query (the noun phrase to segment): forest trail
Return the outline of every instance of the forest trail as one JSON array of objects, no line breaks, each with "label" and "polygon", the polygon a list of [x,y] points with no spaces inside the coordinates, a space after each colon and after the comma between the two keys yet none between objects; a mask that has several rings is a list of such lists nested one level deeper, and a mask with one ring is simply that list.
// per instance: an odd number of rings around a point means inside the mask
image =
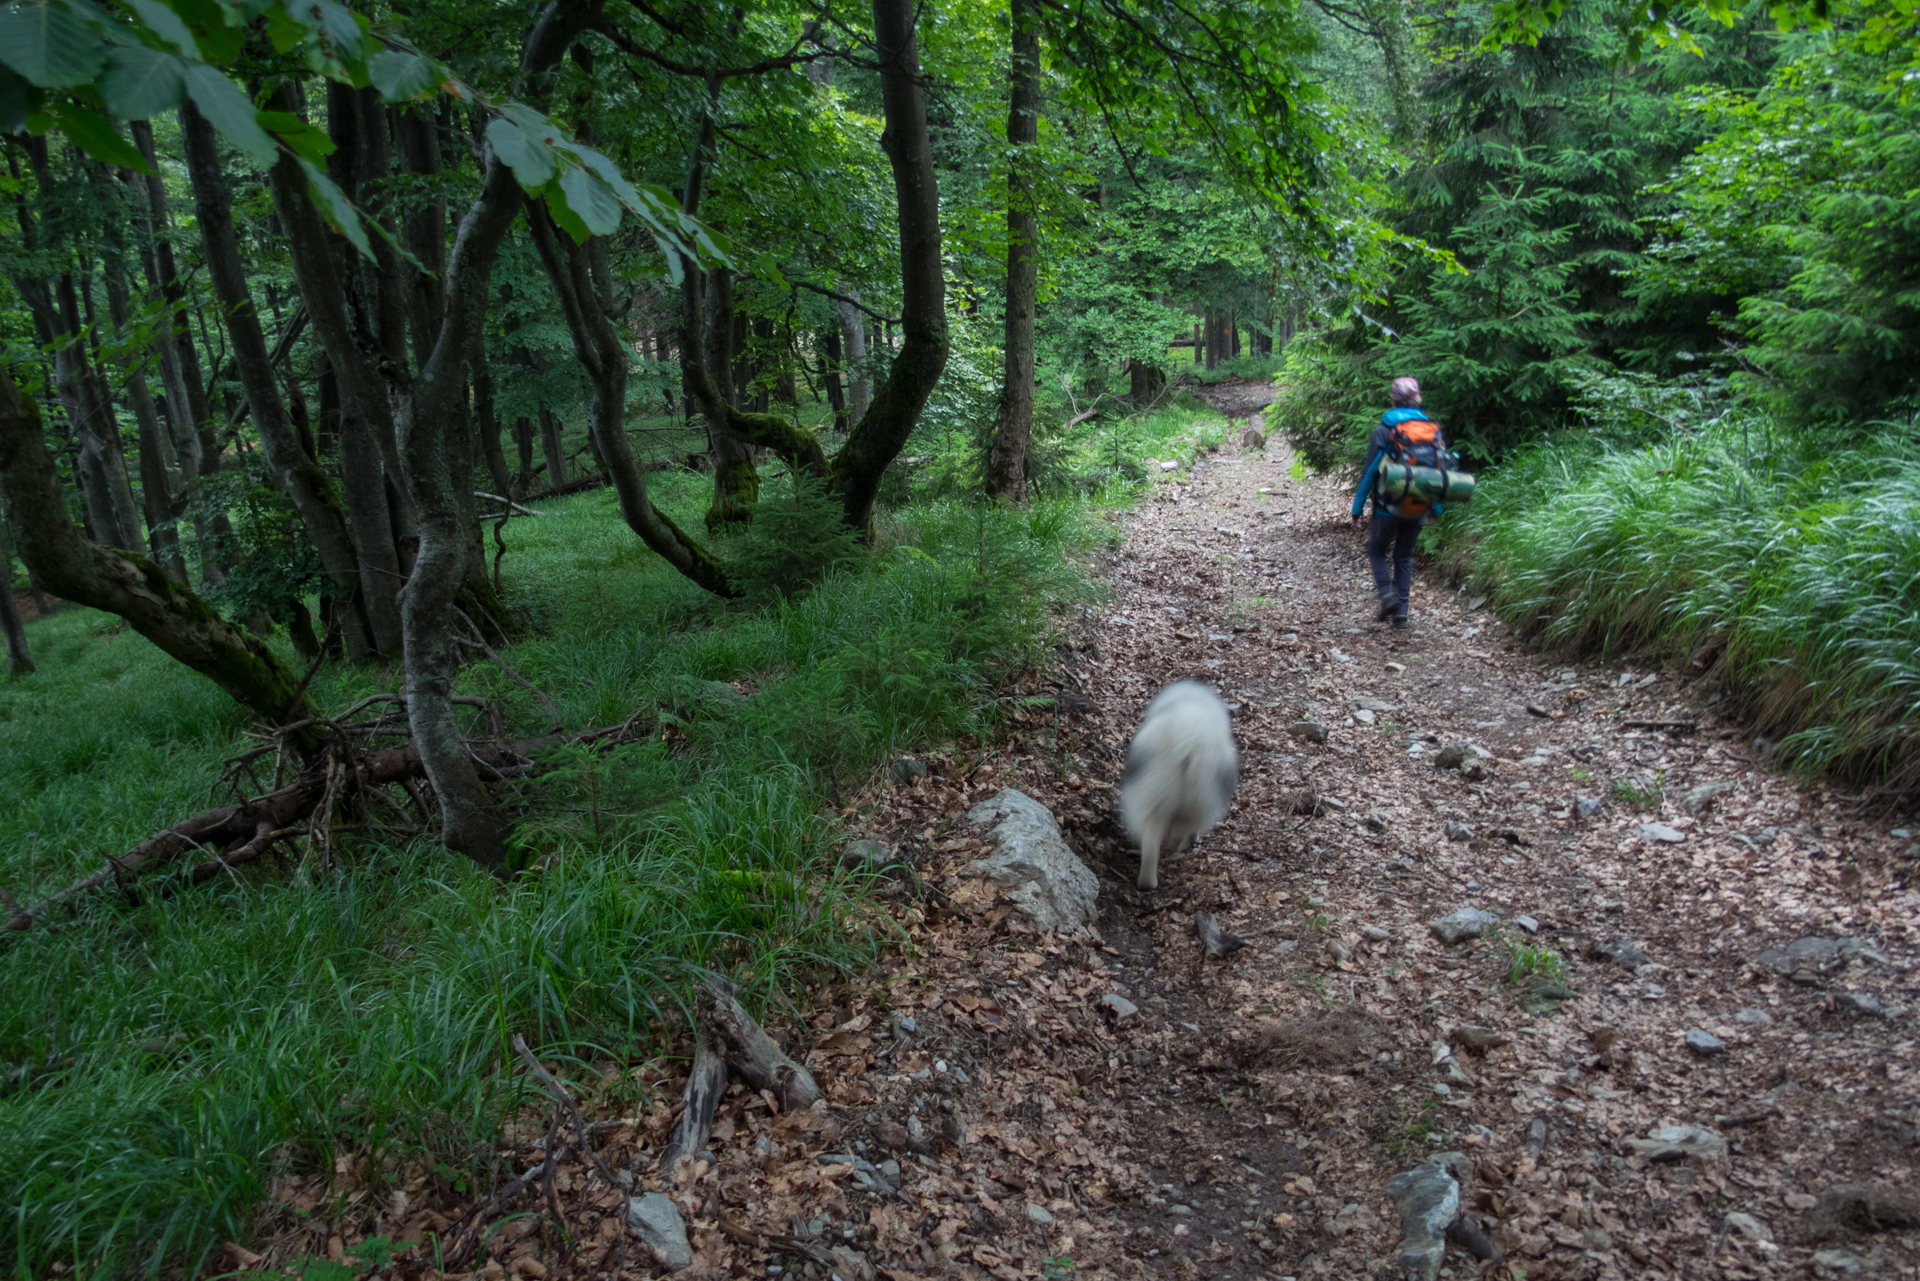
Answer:
[{"label": "forest trail", "polygon": [[[1033,698],[999,742],[954,745],[895,767],[844,811],[850,830],[900,857],[879,907],[911,946],[889,948],[878,967],[801,995],[811,1026],[771,1024],[820,1079],[827,1103],[787,1114],[737,1083],[720,1106],[708,1150],[665,1189],[687,1225],[688,1275],[919,1278],[1394,1278],[1402,1228],[1386,1182],[1442,1155],[1502,1260],[1447,1254],[1448,1275],[1539,1278],[1920,1276],[1912,1170],[1920,1120],[1915,1098],[1913,840],[1769,771],[1670,674],[1545,664],[1509,645],[1501,623],[1423,570],[1407,633],[1373,624],[1360,536],[1346,525],[1347,490],[1297,476],[1278,442],[1261,452],[1228,447],[1161,478],[1104,567],[1112,598],[1071,623],[1056,668],[1009,693]],[[1138,859],[1114,823],[1115,786],[1136,719],[1157,689],[1181,677],[1209,682],[1228,700],[1243,757],[1232,814],[1144,895],[1132,886]],[[1037,935],[997,886],[966,869],[990,849],[966,811],[1011,786],[1046,804],[1100,883],[1095,929]],[[569,1253],[533,1214],[498,1221],[480,1277],[663,1276],[623,1226],[625,1199],[569,1155],[556,1163],[552,1192],[581,1248]],[[278,1180],[274,1259],[383,1232],[404,1241],[447,1230],[467,1209],[422,1173],[388,1203],[342,1196],[338,1169]],[[602,1159],[651,1191],[687,1068],[667,1059],[604,1077],[614,1087],[587,1101]],[[537,1171],[547,1118],[530,1113],[499,1156]],[[1193,919],[1206,911],[1247,944],[1220,962],[1203,956]],[[1443,944],[1430,923],[1466,908],[1491,914],[1481,936]],[[1216,404],[1252,413],[1258,389],[1227,387]],[[1453,743],[1472,744],[1465,770],[1435,764]],[[416,1262],[390,1272],[409,1281],[440,1275]]]},{"label": "forest trail", "polygon": [[[1465,1154],[1463,1201],[1505,1255],[1486,1275],[1542,1277],[1919,1275],[1911,1176],[1917,1129],[1911,993],[1918,896],[1904,888],[1914,843],[1771,772],[1668,674],[1545,664],[1509,645],[1503,625],[1422,567],[1408,633],[1373,624],[1361,536],[1346,525],[1348,490],[1295,476],[1278,441],[1263,453],[1229,446],[1155,489],[1109,569],[1114,596],[1073,641],[1056,743],[1042,722],[987,763],[935,760],[932,778],[886,784],[887,837],[967,914],[906,912],[920,955],[900,958],[886,987],[837,1011],[823,1062],[859,1068],[889,1017],[914,1020],[891,1069],[839,1080],[850,1126],[873,1157],[935,1116],[963,1141],[936,1165],[909,1160],[897,1193],[869,1211],[887,1276],[1391,1277],[1402,1230],[1384,1183],[1443,1151]],[[1181,677],[1209,682],[1227,699],[1243,754],[1234,812],[1147,895],[1131,886],[1136,860],[1111,818],[1126,741],[1151,695]],[[1005,785],[1045,801],[1102,881],[1097,941],[1035,940],[982,880],[960,874],[982,848],[954,819]],[[1248,945],[1222,962],[1204,960],[1192,920],[1205,910]],[[1481,938],[1442,944],[1429,923],[1467,907],[1499,917]],[[1484,752],[1465,774],[1434,762],[1455,741]],[[1565,968],[1509,979],[1549,948]],[[1870,1204],[1904,1230],[1865,1232]],[[1454,1251],[1450,1275],[1471,1275],[1473,1259]]]}]

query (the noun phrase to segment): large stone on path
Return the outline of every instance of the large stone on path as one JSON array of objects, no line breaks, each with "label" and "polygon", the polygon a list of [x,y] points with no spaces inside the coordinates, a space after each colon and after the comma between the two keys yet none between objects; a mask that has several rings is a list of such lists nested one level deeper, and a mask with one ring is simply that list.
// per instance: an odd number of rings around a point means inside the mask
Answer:
[{"label": "large stone on path", "polygon": [[691,1265],[693,1256],[683,1220],[675,1203],[667,1196],[654,1192],[629,1199],[628,1212],[629,1225],[641,1239],[659,1264],[669,1271],[677,1271]]},{"label": "large stone on path", "polygon": [[1488,929],[1497,923],[1497,917],[1480,909],[1467,907],[1430,922],[1428,927],[1434,935],[1449,945],[1454,944],[1466,939],[1479,937]]},{"label": "large stone on path", "polygon": [[1446,1229],[1461,1212],[1461,1185],[1445,1165],[1430,1162],[1389,1178],[1384,1189],[1401,1215],[1403,1235],[1395,1265],[1403,1273],[1430,1281],[1438,1276],[1446,1250]]},{"label": "large stone on path", "polygon": [[966,872],[985,876],[1009,891],[1008,896],[1040,931],[1069,930],[1093,921],[1097,914],[1098,881],[1094,873],[1066,846],[1052,812],[1020,791],[1008,788],[968,810],[967,818],[996,847],[992,854],[969,865]]}]

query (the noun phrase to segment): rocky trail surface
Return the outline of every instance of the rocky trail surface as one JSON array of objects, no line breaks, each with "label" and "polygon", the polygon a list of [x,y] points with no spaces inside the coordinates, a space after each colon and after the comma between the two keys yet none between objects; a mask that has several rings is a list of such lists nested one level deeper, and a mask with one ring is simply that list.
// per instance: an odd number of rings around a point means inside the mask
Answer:
[{"label": "rocky trail surface", "polygon": [[[574,1159],[559,1160],[559,1199],[583,1248],[570,1256],[532,1214],[513,1221],[469,1267],[504,1276],[652,1275],[666,1257],[692,1275],[892,1278],[1907,1277],[1920,1276],[1920,1107],[1915,1050],[1916,842],[1906,827],[1776,774],[1711,710],[1713,674],[1546,664],[1510,645],[1498,620],[1423,570],[1408,632],[1373,624],[1360,536],[1345,526],[1346,492],[1297,476],[1280,444],[1204,457],[1165,475],[1106,569],[1112,599],[1071,628],[1055,670],[1023,681],[1013,737],[900,762],[848,817],[869,839],[848,851],[889,878],[888,908],[908,941],[875,973],[818,994],[808,1023],[775,1030],[818,1076],[827,1101],[799,1112],[736,1084],[723,1103],[709,1149],[649,1204],[686,1230],[685,1244],[628,1234],[627,1200]],[[1232,708],[1243,776],[1234,811],[1147,894],[1133,889],[1136,858],[1112,819],[1126,742],[1151,695],[1182,677],[1210,683]],[[672,1124],[679,1077],[664,1065],[653,1105],[634,1117],[603,1101],[604,1159],[642,1192]],[[1231,936],[1216,960],[1200,944],[1208,925]],[[541,1157],[539,1125],[514,1159]],[[361,1230],[404,1226],[376,1213]]]}]

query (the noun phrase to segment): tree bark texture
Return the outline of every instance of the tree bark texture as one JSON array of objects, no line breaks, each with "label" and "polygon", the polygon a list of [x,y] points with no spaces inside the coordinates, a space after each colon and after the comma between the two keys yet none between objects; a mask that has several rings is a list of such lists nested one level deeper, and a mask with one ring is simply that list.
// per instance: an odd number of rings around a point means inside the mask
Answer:
[{"label": "tree bark texture", "polygon": [[191,339],[185,289],[178,272],[173,253],[171,217],[163,179],[159,171],[150,122],[134,121],[129,127],[152,172],[137,177],[144,190],[148,209],[144,230],[149,244],[147,259],[151,284],[171,304],[173,329],[161,342],[161,372],[176,426],[176,444],[184,481],[190,486],[202,474],[218,471],[219,459],[197,350]]},{"label": "tree bark texture", "polygon": [[211,124],[190,101],[181,108],[182,134],[209,276],[217,299],[226,313],[234,361],[273,477],[296,507],[319,556],[331,593],[340,603],[343,635],[348,656],[363,657],[375,652],[359,591],[357,555],[329,477],[301,447],[273,375],[272,363],[245,275],[231,221],[231,197],[218,156],[216,135]]},{"label": "tree bark texture", "polygon": [[[102,547],[82,537],[71,523],[53,459],[46,449],[38,407],[16,385],[10,368],[0,367],[0,481],[21,558],[41,583],[61,597],[118,615],[168,654],[218,684],[245,707],[271,725],[283,725],[317,715],[298,680],[261,641],[221,617],[194,593],[171,580],[151,561],[135,553]],[[296,736],[296,745],[308,753],[319,746],[317,732]]]},{"label": "tree bark texture", "polygon": [[1011,0],[1012,53],[1010,67],[1010,104],[1006,133],[1009,149],[1007,229],[1008,234],[1003,387],[999,416],[988,457],[987,486],[989,494],[1013,503],[1026,503],[1028,495],[1027,461],[1032,431],[1035,366],[1034,331],[1038,281],[1038,221],[1027,157],[1036,142],[1039,105],[1039,23],[1035,0]]}]

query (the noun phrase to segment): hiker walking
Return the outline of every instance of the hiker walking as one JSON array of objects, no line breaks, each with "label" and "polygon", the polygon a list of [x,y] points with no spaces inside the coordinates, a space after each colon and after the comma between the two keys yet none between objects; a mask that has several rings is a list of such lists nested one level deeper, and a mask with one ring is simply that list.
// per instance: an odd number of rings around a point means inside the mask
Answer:
[{"label": "hiker walking", "polygon": [[1390,619],[1395,630],[1407,628],[1414,554],[1418,533],[1430,515],[1439,515],[1442,507],[1403,485],[1395,498],[1382,484],[1381,468],[1387,464],[1438,471],[1443,477],[1452,462],[1438,424],[1423,412],[1420,383],[1413,377],[1399,377],[1389,385],[1390,406],[1372,434],[1367,464],[1353,499],[1351,517],[1356,529],[1366,525],[1361,512],[1370,495],[1374,502],[1366,546],[1374,581],[1380,622]]}]

